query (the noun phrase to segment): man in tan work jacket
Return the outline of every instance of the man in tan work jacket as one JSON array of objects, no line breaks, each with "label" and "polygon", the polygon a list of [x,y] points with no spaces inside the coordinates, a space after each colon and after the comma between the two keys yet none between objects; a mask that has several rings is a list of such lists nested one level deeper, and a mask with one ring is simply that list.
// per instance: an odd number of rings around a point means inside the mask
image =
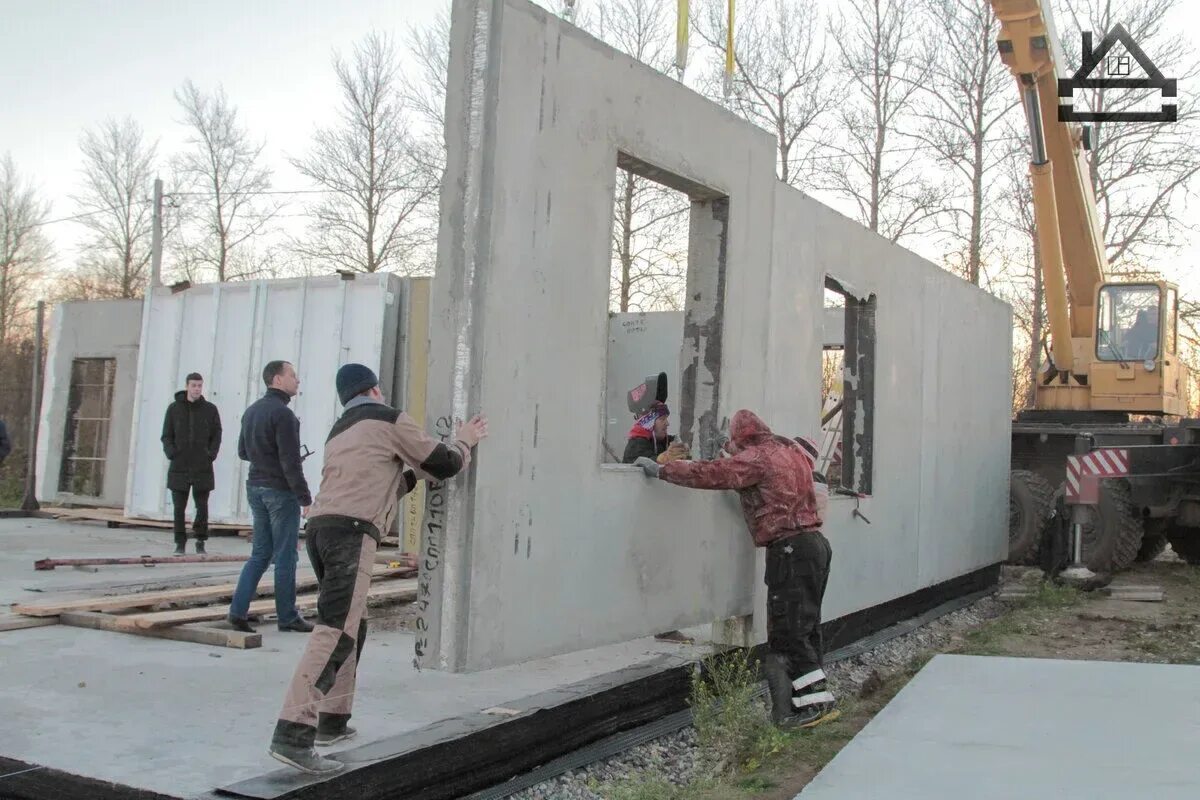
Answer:
[{"label": "man in tan work jacket", "polygon": [[330,774],[343,768],[342,762],[320,756],[314,746],[327,746],[351,738],[356,731],[347,725],[352,707],[356,671],[366,632],[366,601],[378,540],[389,528],[400,498],[413,489],[418,478],[439,481],[453,477],[469,465],[471,449],[487,436],[487,421],[479,416],[459,426],[455,440],[448,445],[431,438],[409,415],[385,404],[375,373],[362,364],[345,364],[336,373],[337,392],[345,409],[326,440],[320,489],[308,516],[306,543],[309,557],[319,582],[318,620],[288,689],[269,751],[274,758],[309,774]]}]

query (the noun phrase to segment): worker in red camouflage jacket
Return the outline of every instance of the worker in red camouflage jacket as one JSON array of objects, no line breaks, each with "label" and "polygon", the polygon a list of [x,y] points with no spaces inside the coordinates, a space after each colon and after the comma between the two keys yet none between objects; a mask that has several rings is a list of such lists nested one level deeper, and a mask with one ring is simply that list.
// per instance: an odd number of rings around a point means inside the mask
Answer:
[{"label": "worker in red camouflage jacket", "polygon": [[756,546],[768,548],[765,581],[768,588],[768,651],[763,666],[772,697],[772,716],[777,725],[809,728],[836,717],[836,699],[827,686],[823,665],[823,644],[821,630],[821,607],[829,572],[832,548],[822,533],[810,460],[797,442],[774,434],[762,420],[749,410],[739,410],[731,420],[730,439],[723,448],[730,457],[711,461],[675,461],[662,466],[645,457],[635,462],[646,474],[677,485],[700,489],[737,490],[743,513]]}]

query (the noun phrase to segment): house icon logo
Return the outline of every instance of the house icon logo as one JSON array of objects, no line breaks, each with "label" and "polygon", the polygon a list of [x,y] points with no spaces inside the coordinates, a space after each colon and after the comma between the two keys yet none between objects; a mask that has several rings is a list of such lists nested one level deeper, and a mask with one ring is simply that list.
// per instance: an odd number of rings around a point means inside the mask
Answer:
[{"label": "house icon logo", "polygon": [[[1059,106],[1059,120],[1065,122],[1175,122],[1177,118],[1177,80],[1165,78],[1124,27],[1118,24],[1109,31],[1096,49],[1092,47],[1092,31],[1082,32],[1082,64],[1071,78],[1058,80],[1058,96],[1069,101]],[[1172,103],[1162,103],[1160,112],[1095,112],[1075,111],[1072,102],[1074,89],[1154,89],[1159,91],[1163,99],[1171,98]],[[1129,77],[1132,69],[1131,59],[1136,61],[1147,77],[1143,78]],[[1118,42],[1122,45],[1127,54],[1110,58],[1109,53]]]}]

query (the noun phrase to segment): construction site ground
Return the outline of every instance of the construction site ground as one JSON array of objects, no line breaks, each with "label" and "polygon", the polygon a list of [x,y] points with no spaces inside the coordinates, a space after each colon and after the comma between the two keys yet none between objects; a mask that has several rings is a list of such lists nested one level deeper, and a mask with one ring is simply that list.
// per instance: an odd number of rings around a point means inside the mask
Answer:
[{"label": "construction site ground", "polygon": [[[304,636],[277,632],[272,621],[261,623],[262,647],[243,650],[52,624],[25,630],[0,630],[0,704],[7,712],[1,757],[181,797],[205,796],[214,788],[269,773],[277,766],[264,753],[283,690],[304,644]],[[677,745],[649,744],[651,756],[621,755],[603,768],[522,793],[523,797],[598,797],[631,800],[675,798],[794,798],[936,653],[1171,664],[1200,664],[1200,569],[1187,566],[1169,550],[1158,559],[1120,574],[1113,585],[1162,589],[1161,602],[1132,601],[1041,585],[1038,570],[1004,567],[1002,593],[937,622],[830,669],[842,699],[842,718],[813,731],[777,737],[751,761],[718,778],[705,773],[710,764],[688,731]],[[384,739],[663,656],[698,657],[705,649],[646,639],[469,675],[414,670],[411,615],[404,604],[372,610],[372,631],[361,668],[355,718],[364,742]],[[38,519],[0,519],[0,620],[10,604],[230,582],[238,575],[239,564],[121,566],[33,571],[33,561],[43,558],[162,555],[171,552],[170,532]],[[248,553],[248,541],[229,536],[210,538],[209,552],[234,555]],[[672,768],[682,749],[688,750],[686,775]],[[1139,741],[1127,741],[1128,763],[1136,765]]]},{"label": "construction site ground", "polygon": [[[285,689],[307,637],[278,631],[273,621],[261,622],[262,647],[237,649],[53,624],[24,630],[0,630],[0,708],[4,708],[4,734],[0,739],[0,757],[178,797],[207,796],[215,788],[269,773],[281,766],[265,753]],[[472,674],[414,670],[410,613],[401,605],[375,609],[360,669],[354,716],[360,744],[384,739],[662,657],[696,658],[700,648],[648,638]],[[170,532],[41,519],[0,519],[0,619],[11,620],[9,605],[236,581],[240,564],[70,567],[34,572],[33,561],[44,558],[167,555],[173,550]],[[208,551],[221,554],[248,554],[249,543],[239,537],[210,537]],[[0,797],[5,796],[4,775],[0,773]]]},{"label": "construction site ground", "polygon": [[[1154,597],[1145,588],[1162,587],[1162,602],[1118,600],[1101,593],[1086,594],[1042,583],[1039,569],[1004,566],[1000,592],[911,633],[827,669],[841,699],[841,718],[810,731],[775,735],[750,747],[751,759],[718,775],[711,774],[712,760],[692,728],[520,793],[516,800],[786,800],[809,797],[803,791],[830,761],[870,723],[929,661],[940,653],[998,657],[1200,665],[1200,568],[1188,566],[1168,550],[1154,562],[1136,564],[1116,577],[1112,587],[1137,587],[1136,595]],[[1144,749],[1161,749],[1159,745],[1107,729],[1105,735],[1122,743],[1122,768],[1136,776]],[[1028,685],[1021,700],[1025,707],[1058,709],[1054,696],[1062,687]],[[1065,774],[1089,757],[1085,750],[1060,766]],[[1137,697],[1103,699],[1104,705],[1138,703]],[[946,697],[947,704],[971,703],[970,697]],[[1113,708],[1112,725],[1123,718]],[[823,796],[883,796],[870,793]],[[1195,715],[1185,712],[1190,725]]]}]

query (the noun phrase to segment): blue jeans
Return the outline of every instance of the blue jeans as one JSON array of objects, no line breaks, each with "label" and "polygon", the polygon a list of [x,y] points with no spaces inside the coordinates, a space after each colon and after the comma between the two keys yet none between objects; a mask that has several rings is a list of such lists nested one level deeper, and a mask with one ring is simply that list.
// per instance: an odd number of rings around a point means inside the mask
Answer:
[{"label": "blue jeans", "polygon": [[264,487],[247,485],[247,494],[253,520],[252,552],[241,573],[230,607],[230,615],[242,619],[247,617],[250,603],[257,593],[258,584],[273,559],[275,564],[274,577],[274,593],[278,624],[284,626],[296,621],[300,616],[295,606],[298,532],[300,523],[300,506],[293,492]]}]

